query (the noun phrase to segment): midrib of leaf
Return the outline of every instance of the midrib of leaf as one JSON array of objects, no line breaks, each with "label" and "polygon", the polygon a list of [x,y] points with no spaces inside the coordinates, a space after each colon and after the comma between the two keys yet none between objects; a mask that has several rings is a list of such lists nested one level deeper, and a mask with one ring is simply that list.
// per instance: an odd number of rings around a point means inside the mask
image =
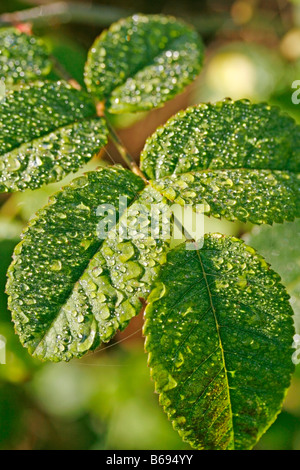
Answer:
[{"label": "midrib of leaf", "polygon": [[[149,354],[148,361],[156,389],[160,395],[160,401],[173,425],[183,439],[198,449],[250,449],[275,419],[280,409],[293,367],[290,353],[293,333],[291,308],[278,275],[272,271],[266,262],[249,247],[244,247],[239,240],[206,234],[207,245],[195,253],[186,254],[184,244],[170,251],[167,263],[162,269],[157,285],[146,312],[146,322],[144,331],[146,338],[146,350]],[[256,314],[256,308],[241,311],[240,300],[244,292],[248,301],[265,297],[264,307],[267,315],[258,320],[266,337],[256,339],[252,316]],[[187,295],[184,305],[177,305],[169,322],[168,313],[176,298],[177,286],[183,296],[188,284],[202,278],[202,285],[196,296]],[[177,341],[185,341],[195,321],[199,326],[199,335],[192,336],[182,354],[182,363],[176,364]],[[193,376],[207,359],[208,354],[219,351],[213,362],[214,370],[210,374],[207,367],[202,369],[205,375]],[[239,285],[240,269],[244,259],[247,282],[257,280],[257,290]],[[268,311],[283,330],[281,335],[270,325]],[[227,326],[234,326],[234,330],[241,316],[241,322],[238,326],[244,336],[238,331],[228,332]],[[223,264],[226,253],[232,263],[240,260],[234,267]],[[222,373],[222,380],[206,394],[207,389]],[[182,390],[182,383],[192,378],[186,392]],[[226,286],[218,283],[226,276]],[[202,317],[208,308],[209,318]],[[269,276],[275,283],[266,282]],[[223,392],[220,401],[215,399]],[[206,377],[205,382],[201,385],[202,377]],[[211,417],[207,418],[207,412],[211,413]],[[198,323],[200,315],[202,326]],[[199,356],[196,351],[199,345]],[[186,370],[184,364],[187,358]],[[189,275],[189,261],[191,271]]]},{"label": "midrib of leaf", "polygon": [[[281,223],[286,220],[290,221],[300,216],[299,207],[299,182],[300,172],[287,170],[249,168],[218,168],[188,171],[163,177],[157,180],[150,180],[150,184],[164,197],[170,201],[181,206],[185,205],[208,204],[203,213],[219,218],[223,217],[229,220],[240,220],[244,222],[249,221],[255,224],[267,223],[271,225],[275,222]],[[236,202],[232,205],[226,203],[232,198]],[[231,182],[233,186],[227,186],[226,181],[227,177]],[[253,205],[256,195],[258,199],[257,205]],[[237,189],[237,194],[230,194]],[[240,213],[239,210],[245,210],[245,213]],[[272,181],[276,179],[276,186]],[[213,187],[217,184],[217,190]]]},{"label": "midrib of leaf", "polygon": [[[60,305],[60,308],[57,314],[47,328],[44,335],[42,336],[37,344],[34,349],[32,354],[34,355],[43,341],[46,339],[48,334],[54,326],[55,323],[61,314],[65,315],[65,313],[62,309],[67,303],[72,295],[74,287],[75,284],[77,283],[88,268],[89,264],[95,255],[98,253],[102,246],[105,241],[104,239],[103,241],[99,243],[97,247],[95,247],[93,254],[86,264],[82,270],[80,275],[75,283],[70,289],[66,299],[65,302]],[[137,193],[136,195],[130,203],[129,207],[137,200],[140,194],[141,193]],[[116,218],[116,224],[113,226],[115,227],[118,223],[124,212],[123,211],[120,215],[120,212]]]},{"label": "midrib of leaf", "polygon": [[230,414],[232,426],[231,433],[233,447],[234,445],[234,438],[233,417],[232,406],[231,402],[230,391],[228,376],[228,372],[226,366],[223,344],[221,337],[220,331],[220,327],[218,321],[215,308],[213,302],[213,300],[206,274],[202,260],[199,250],[196,250],[203,276],[209,298],[209,300],[213,314],[216,328],[220,347],[221,351],[222,359],[225,375],[226,384],[228,399]]},{"label": "midrib of leaf", "polygon": [[149,181],[157,191],[161,192],[162,195],[165,196],[164,192],[159,191],[157,187],[157,183],[162,182],[169,179],[177,177],[179,178],[186,174],[205,174],[211,172],[216,174],[228,171],[235,171],[237,170],[243,172],[256,171],[260,172],[267,171],[277,173],[289,173],[297,175],[300,177],[300,173],[296,171],[283,169],[273,169],[269,167],[253,167],[249,168],[236,166],[232,167],[213,168],[208,165],[207,168],[201,169],[194,169],[190,171],[180,172],[182,173],[176,173],[175,171],[171,174],[163,177],[159,177],[159,178],[155,180],[151,179]]},{"label": "midrib of leaf", "polygon": [[[241,161],[241,166],[237,165],[233,167],[225,166],[221,168],[211,167],[211,164],[214,163],[214,158],[215,158],[213,154],[211,154],[209,163],[207,164],[206,168],[202,169],[193,169],[192,171],[188,171],[185,173],[193,173],[195,172],[200,173],[204,173],[208,171],[214,171],[214,172],[238,169],[238,170],[245,171],[253,170],[262,171],[266,170],[271,171],[289,171],[287,172],[298,174],[298,172],[291,170],[287,170],[283,168],[281,169],[273,169],[269,166],[257,167],[252,166],[250,167],[246,167],[244,166],[247,155],[245,155],[242,162]],[[174,170],[172,174],[168,175],[170,177],[184,174],[183,172],[177,173],[176,170],[178,164],[180,160],[179,156],[174,162]],[[238,127],[236,127],[231,131],[233,136],[238,128]],[[291,156],[286,160],[287,167]],[[189,157],[193,156],[197,156],[197,154],[189,155]],[[255,149],[257,145],[256,143]],[[158,178],[161,179],[161,177]]]},{"label": "midrib of leaf", "polygon": [[[65,315],[64,311],[62,310],[63,308],[67,303],[72,295],[74,287],[70,286],[69,293],[67,294],[65,302],[60,305],[60,308],[57,314],[47,328],[43,336],[42,336],[37,344],[34,349],[32,354],[34,355],[43,341],[46,339],[48,334],[54,326],[58,318],[62,313]],[[104,241],[98,245],[93,253],[92,257],[88,260],[75,284],[79,281],[80,278],[84,273],[86,271],[91,260],[99,250],[103,244]]]},{"label": "midrib of leaf", "polygon": [[[174,39],[168,41],[166,45],[163,49],[160,49],[158,53],[154,54],[149,54],[147,58],[147,62],[146,60],[137,67],[130,73],[134,76],[131,76],[125,77],[123,81],[112,90],[111,93],[118,88],[123,86],[129,78],[132,78],[142,70],[155,64],[154,63],[155,59],[161,55],[171,47],[175,43],[180,39],[181,41],[184,37],[188,36],[188,32],[186,32],[186,33]],[[105,99],[109,100],[110,96]]]},{"label": "midrib of leaf", "polygon": [[27,145],[38,141],[46,136],[48,136],[53,133],[58,132],[69,127],[71,127],[75,124],[80,123],[98,118],[99,117],[95,114],[85,118],[74,120],[61,126],[48,129],[48,131],[43,133],[37,137],[35,137],[29,141],[25,142],[23,142],[14,146],[8,151],[0,154],[0,158],[10,154],[13,150],[21,149]]},{"label": "midrib of leaf", "polygon": [[[210,172],[214,172],[216,174],[228,171],[239,171],[243,172],[256,171],[260,172],[267,171],[277,173],[289,173],[294,174],[300,177],[300,173],[296,171],[290,170],[281,169],[281,170],[277,169],[273,169],[266,167],[253,167],[249,168],[236,166],[232,167],[214,168],[209,166],[207,168],[201,169],[196,169],[189,171],[179,173],[173,172],[172,174],[162,177],[160,177],[156,180],[150,179],[149,182],[153,187],[157,191],[163,196],[167,197],[166,194],[157,187],[157,183],[166,181],[169,179],[177,177],[179,178],[187,174],[205,174]],[[169,197],[168,199],[172,201]]]}]

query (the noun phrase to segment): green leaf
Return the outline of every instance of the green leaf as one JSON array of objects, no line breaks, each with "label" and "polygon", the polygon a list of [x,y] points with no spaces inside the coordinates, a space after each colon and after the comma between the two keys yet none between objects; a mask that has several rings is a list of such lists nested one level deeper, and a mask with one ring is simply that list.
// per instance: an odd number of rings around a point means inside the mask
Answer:
[{"label": "green leaf", "polygon": [[196,32],[184,23],[172,17],[153,15],[148,16],[139,14],[116,22],[98,37],[90,50],[86,67],[85,81],[88,89],[100,99],[107,101],[107,110],[111,113],[133,112],[147,110],[160,106],[180,92],[197,77],[202,67],[203,55],[203,45]]},{"label": "green leaf", "polygon": [[6,97],[0,104],[0,192],[22,190],[27,188],[34,189],[44,184],[62,179],[66,174],[76,171],[106,144],[108,132],[103,118],[97,118],[94,104],[91,98],[85,93],[74,89],[65,82],[36,82],[29,86],[24,85],[17,90],[9,92]]},{"label": "green leaf", "polygon": [[[10,297],[9,304],[20,340],[31,354],[43,360],[59,361],[79,357],[102,342],[109,341],[119,328],[124,328],[130,319],[140,311],[143,305],[141,299],[146,298],[161,265],[165,260],[164,253],[167,241],[154,238],[143,233],[142,227],[146,227],[152,203],[161,201],[162,197],[153,188],[147,188],[138,196],[144,185],[143,180],[126,170],[114,167],[91,172],[75,180],[52,198],[48,206],[38,212],[25,232],[22,241],[15,250],[14,261],[10,269],[7,290]],[[105,204],[113,205],[120,217],[125,208],[120,196],[126,197],[130,206],[116,226],[111,226],[105,242],[99,234],[99,223],[106,220],[107,212],[113,207],[106,208]],[[128,235],[122,230],[129,227]],[[104,208],[103,214],[98,211]]]},{"label": "green leaf", "polygon": [[197,204],[206,204],[205,214],[219,218],[223,217],[230,221],[239,220],[243,222],[249,221],[255,224],[261,224],[265,223],[272,224],[276,222],[281,223],[287,220],[293,221],[295,217],[300,217],[300,182],[299,175],[289,172],[279,171],[238,169],[232,170],[203,171],[187,173],[166,178],[151,183],[154,187],[170,200],[181,205],[189,204],[193,206]]},{"label": "green leaf", "polygon": [[[102,218],[97,215],[98,207],[104,204],[112,204],[119,214],[119,196],[127,197],[130,202],[135,198],[135,194],[144,187],[143,183],[139,178],[128,171],[117,168],[105,169],[103,168],[75,179],[68,185],[50,199],[49,204],[39,211],[24,233],[22,242],[16,247],[13,264],[10,269],[7,291],[11,297],[9,301],[17,331],[23,344],[35,355],[42,358],[54,358],[67,357],[70,347],[83,351],[94,343],[96,330],[96,322],[85,297],[81,300],[81,292],[84,296],[84,287],[78,282],[85,272],[89,272],[90,262],[101,247],[103,241],[98,238],[97,227]],[[96,277],[101,273],[101,266],[97,266],[92,275]],[[95,294],[96,285],[91,288]],[[75,344],[68,342],[72,339]]]},{"label": "green leaf", "polygon": [[23,33],[12,27],[0,29],[0,80],[4,81],[7,86],[11,86],[20,82],[26,82],[33,81],[48,75],[51,70],[51,64],[48,52],[46,47],[41,39]]},{"label": "green leaf", "polygon": [[153,186],[172,201],[182,204],[206,204],[210,206],[207,213],[217,217],[224,217],[230,220],[250,221],[258,224],[288,221],[300,216],[300,129],[290,117],[280,113],[278,109],[264,104],[251,104],[245,100],[234,102],[229,99],[215,104],[201,105],[179,113],[164,126],[158,129],[147,141],[141,157],[141,167],[148,178],[154,179]]},{"label": "green leaf", "polygon": [[151,371],[161,403],[169,418],[184,440],[199,449],[250,449],[274,420],[279,411],[294,368],[292,361],[292,340],[294,332],[291,309],[286,291],[280,283],[280,278],[255,251],[240,240],[216,234],[205,235],[203,248],[197,251],[187,250],[184,244],[169,252],[166,265],[161,269],[156,288],[151,294],[146,311],[146,321],[144,330]]},{"label": "green leaf", "polygon": [[270,106],[264,103],[252,104],[246,100],[234,101],[227,99],[213,104],[201,104],[180,112],[161,127],[148,139],[141,156],[141,169],[149,179],[158,179],[168,176],[194,171],[244,168],[245,169],[284,170],[300,173],[300,128],[291,117],[280,112],[279,108]]},{"label": "green leaf", "polygon": [[291,297],[291,303],[295,314],[294,319],[297,333],[300,333],[300,275],[299,271],[300,261],[300,250],[299,246],[300,234],[300,219],[297,219],[296,221],[282,225],[276,225],[272,227],[256,227],[251,234],[247,236],[247,242],[261,253],[264,257],[270,261],[274,269],[279,273],[286,288]]}]

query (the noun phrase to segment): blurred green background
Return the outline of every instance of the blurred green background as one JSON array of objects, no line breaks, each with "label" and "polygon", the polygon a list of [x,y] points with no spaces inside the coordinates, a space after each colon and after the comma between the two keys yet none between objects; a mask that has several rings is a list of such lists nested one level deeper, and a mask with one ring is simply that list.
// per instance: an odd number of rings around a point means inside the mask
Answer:
[{"label": "blurred green background", "polygon": [[[75,360],[67,364],[43,364],[31,358],[21,346],[14,332],[6,306],[4,290],[7,268],[21,231],[29,219],[62,183],[36,191],[12,195],[0,195],[0,335],[6,338],[6,365],[0,365],[0,449],[166,449],[187,449],[162,412],[149,377],[141,332],[143,318],[137,317],[126,330],[107,346],[81,360]],[[52,52],[81,84],[86,52],[102,29],[121,16],[135,12],[172,14],[192,22],[203,37],[207,48],[204,71],[196,82],[180,97],[161,110],[139,116],[140,122],[129,115],[115,121],[132,153],[137,155],[146,137],[170,115],[190,104],[221,99],[228,96],[234,99],[248,98],[254,101],[267,101],[290,113],[300,124],[300,105],[294,105],[291,100],[293,80],[300,80],[300,1],[274,0],[223,1],[133,0],[78,2],[62,13],[52,2],[33,0],[27,1],[1,0],[0,14],[34,7],[47,6],[34,22],[34,31],[45,38]],[[259,250],[280,274],[290,293],[298,332],[300,332],[300,254],[299,245],[300,225],[299,221],[281,226],[253,228],[249,225],[206,219],[206,231],[217,231],[242,237]],[[257,445],[257,449],[300,450],[300,366],[298,366],[281,414]],[[115,149],[108,147],[109,159],[118,160]],[[93,160],[87,168],[96,167],[100,162]]]}]

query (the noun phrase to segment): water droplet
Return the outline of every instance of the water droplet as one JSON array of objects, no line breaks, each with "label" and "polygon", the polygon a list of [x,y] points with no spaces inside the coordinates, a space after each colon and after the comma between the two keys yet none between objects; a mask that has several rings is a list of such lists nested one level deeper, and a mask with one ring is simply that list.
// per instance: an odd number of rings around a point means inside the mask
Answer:
[{"label": "water droplet", "polygon": [[50,269],[53,271],[60,271],[62,268],[62,264],[60,260],[56,260],[50,265]]}]

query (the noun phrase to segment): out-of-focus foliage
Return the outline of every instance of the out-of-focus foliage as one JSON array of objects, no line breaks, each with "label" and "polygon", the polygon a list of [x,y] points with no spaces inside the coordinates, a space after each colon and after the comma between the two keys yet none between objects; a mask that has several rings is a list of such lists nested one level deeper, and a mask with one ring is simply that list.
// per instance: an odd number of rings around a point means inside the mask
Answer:
[{"label": "out-of-focus foliage", "polygon": [[300,333],[300,247],[299,243],[300,237],[300,218],[295,221],[281,225],[275,225],[271,227],[264,226],[259,228],[255,227],[250,235],[245,236],[248,243],[255,248],[271,263],[273,268],[281,275],[283,282],[291,296],[291,301],[295,316],[295,323],[297,332]]},{"label": "out-of-focus foliage", "polygon": [[209,58],[203,75],[198,79],[201,85],[197,91],[196,99],[199,101],[216,101],[222,99],[225,95],[233,99],[246,98],[257,101],[269,98],[273,92],[282,89],[287,81],[284,66],[284,61],[276,52],[258,44],[239,42],[234,42],[215,49]]},{"label": "out-of-focus foliage", "polygon": [[[86,52],[83,46],[68,38],[64,35],[55,32],[51,34],[51,31],[48,31],[46,36],[44,37],[44,41],[48,46],[51,53],[60,64],[64,64],[64,67],[72,77],[74,79],[82,86],[84,86],[84,67],[86,59]],[[59,77],[56,72],[52,72],[51,78],[58,79]]]},{"label": "out-of-focus foliage", "polygon": [[[25,223],[47,200],[48,196],[59,188],[61,184],[48,186],[39,191],[14,194],[4,201],[0,213],[0,334],[7,338],[6,365],[0,365],[0,449],[31,449],[181,449],[185,447],[158,406],[158,398],[153,393],[139,331],[120,344],[68,364],[42,364],[31,358],[21,346],[13,330],[3,293],[6,269],[10,262],[12,250]],[[201,34],[205,30],[207,58],[203,74],[192,88],[189,97],[190,105],[205,100],[222,99],[226,97],[266,101],[279,106],[300,122],[300,106],[291,103],[292,82],[300,79],[300,58],[298,37],[300,24],[300,1],[280,2],[282,8],[279,12],[277,2],[228,1],[218,0],[211,2],[169,2],[162,0],[134,0],[131,4],[133,10],[148,13],[163,13],[186,17],[193,21]],[[47,28],[38,28],[52,54],[62,61],[78,81],[82,75],[85,55],[95,36],[101,33],[99,26],[78,24],[61,25],[53,20]],[[259,243],[259,250],[279,273],[289,288],[289,274],[300,268],[294,251],[299,243],[299,238],[293,224],[254,230],[251,244]],[[300,370],[298,366],[282,412],[258,444],[259,449],[300,449]],[[210,218],[205,218],[205,230],[238,236],[249,231],[252,226]],[[11,11],[30,6],[26,1],[1,0],[0,12]],[[130,115],[116,121],[122,127],[128,126],[133,120]],[[128,1],[116,0],[109,4],[128,8]],[[94,168],[99,162],[92,161],[88,169]],[[290,290],[295,308],[295,290]],[[107,1],[99,0],[93,3],[107,4]],[[288,246],[291,230],[293,242]],[[281,231],[279,238],[274,234]]]}]

